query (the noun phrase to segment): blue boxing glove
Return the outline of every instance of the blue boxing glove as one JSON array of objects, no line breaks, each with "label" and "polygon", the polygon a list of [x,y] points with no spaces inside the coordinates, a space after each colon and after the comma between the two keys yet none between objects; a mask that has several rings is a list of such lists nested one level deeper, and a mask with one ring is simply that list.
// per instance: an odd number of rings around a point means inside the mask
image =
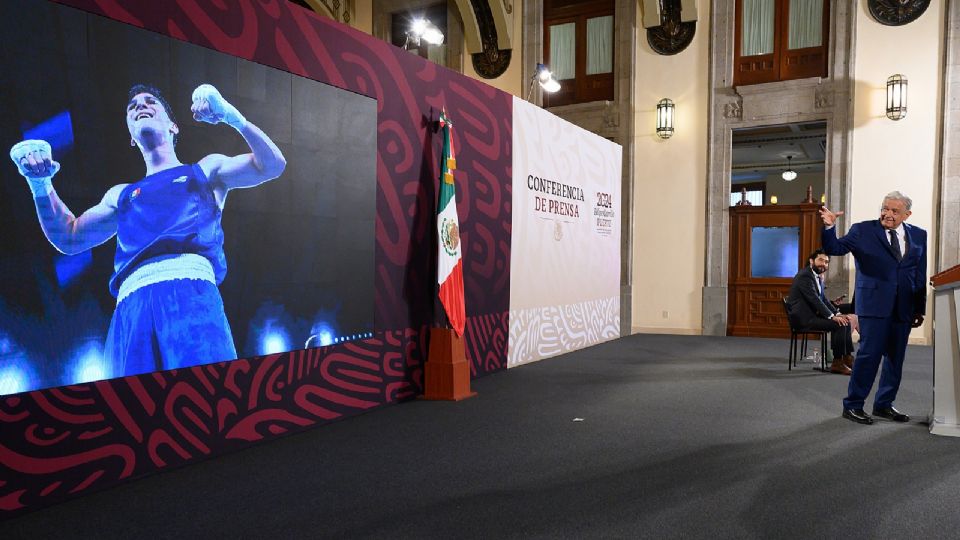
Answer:
[{"label": "blue boxing glove", "polygon": [[209,84],[202,84],[195,89],[192,95],[192,104],[191,109],[194,120],[214,124],[223,122],[238,130],[242,129],[246,122],[244,116],[231,104],[223,97],[215,87]]},{"label": "blue boxing glove", "polygon": [[52,178],[60,169],[60,164],[52,159],[52,152],[50,144],[43,140],[24,140],[14,145],[10,151],[10,157],[17,166],[20,173],[27,181],[34,198],[48,196],[53,189],[52,184]]}]

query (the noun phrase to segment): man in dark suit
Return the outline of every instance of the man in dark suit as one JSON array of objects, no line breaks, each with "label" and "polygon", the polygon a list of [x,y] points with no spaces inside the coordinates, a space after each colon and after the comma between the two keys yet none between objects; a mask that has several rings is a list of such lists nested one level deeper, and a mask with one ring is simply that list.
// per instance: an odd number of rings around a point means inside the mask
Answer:
[{"label": "man in dark suit", "polygon": [[816,250],[808,256],[808,264],[797,273],[793,281],[787,300],[789,319],[793,327],[815,330],[825,330],[831,332],[831,346],[833,357],[831,372],[850,376],[853,363],[853,348],[850,318],[842,314],[825,296],[823,276],[829,266],[829,257],[821,250]]},{"label": "man in dark suit", "polygon": [[882,370],[879,385],[874,398],[873,415],[898,422],[907,422],[910,418],[893,407],[901,379],[904,357],[910,329],[922,325],[926,306],[927,256],[926,248],[927,236],[926,230],[904,223],[911,214],[912,200],[896,190],[884,197],[879,220],[866,221],[853,224],[845,236],[836,238],[835,219],[844,212],[835,213],[824,207],[819,210],[824,224],[822,239],[824,251],[831,255],[853,254],[856,264],[855,309],[859,319],[861,339],[846,397],[843,401],[843,417],[862,424],[871,424],[874,419],[863,410],[865,400],[871,389],[882,359]]}]

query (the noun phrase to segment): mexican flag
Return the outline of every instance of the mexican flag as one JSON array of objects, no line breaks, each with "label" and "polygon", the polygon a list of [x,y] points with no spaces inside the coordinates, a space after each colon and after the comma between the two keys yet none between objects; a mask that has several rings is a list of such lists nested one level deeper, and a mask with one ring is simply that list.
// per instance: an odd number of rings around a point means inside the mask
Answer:
[{"label": "mexican flag", "polygon": [[438,273],[439,297],[444,307],[451,325],[458,335],[463,335],[465,323],[465,313],[464,292],[459,223],[457,213],[453,171],[456,167],[452,137],[452,125],[443,110],[440,117],[440,125],[443,135],[443,149],[441,157],[441,170],[437,220],[438,238]]}]

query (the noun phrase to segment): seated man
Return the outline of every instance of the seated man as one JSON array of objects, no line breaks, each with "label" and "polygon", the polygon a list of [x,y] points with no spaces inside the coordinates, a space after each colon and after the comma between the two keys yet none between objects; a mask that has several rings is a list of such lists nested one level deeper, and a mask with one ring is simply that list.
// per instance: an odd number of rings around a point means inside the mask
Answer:
[{"label": "seated man", "polygon": [[815,330],[826,330],[831,332],[831,345],[833,360],[830,370],[835,373],[851,375],[853,363],[851,325],[853,321],[851,316],[845,315],[831,302],[827,300],[824,291],[823,276],[829,265],[829,257],[819,248],[808,256],[808,265],[797,273],[792,284],[787,301],[790,324],[796,328]]}]

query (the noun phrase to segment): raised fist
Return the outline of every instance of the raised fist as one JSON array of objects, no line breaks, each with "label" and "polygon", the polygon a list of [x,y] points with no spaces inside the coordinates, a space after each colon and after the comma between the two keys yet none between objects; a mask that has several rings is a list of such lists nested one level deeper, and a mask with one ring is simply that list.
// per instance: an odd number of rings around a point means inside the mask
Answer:
[{"label": "raised fist", "polygon": [[195,89],[192,95],[192,104],[191,109],[194,120],[214,124],[222,122],[240,130],[246,121],[242,114],[220,94],[216,88],[209,84],[202,84]]},{"label": "raised fist", "polygon": [[14,145],[10,151],[10,157],[17,166],[21,175],[28,179],[52,178],[60,169],[60,164],[52,159],[52,152],[50,144],[43,140],[24,140]]},{"label": "raised fist", "polygon": [[24,140],[14,145],[10,151],[10,157],[16,165],[21,175],[26,179],[34,197],[47,196],[52,189],[51,179],[60,169],[60,164],[52,159],[52,152],[49,143],[43,140]]}]

